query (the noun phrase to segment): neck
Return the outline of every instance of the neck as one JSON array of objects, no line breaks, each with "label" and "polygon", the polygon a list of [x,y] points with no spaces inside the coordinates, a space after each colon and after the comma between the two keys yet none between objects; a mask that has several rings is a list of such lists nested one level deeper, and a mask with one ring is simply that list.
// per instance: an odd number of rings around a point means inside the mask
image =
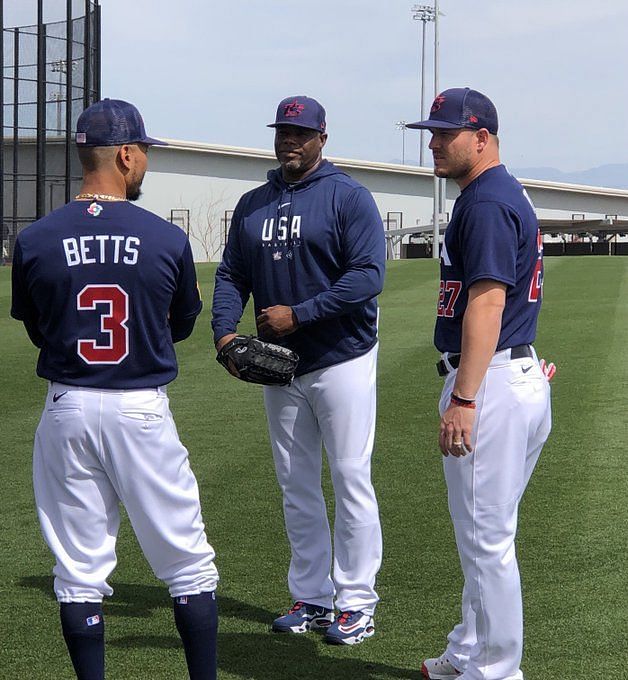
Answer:
[{"label": "neck", "polygon": [[99,194],[119,197],[126,200],[126,186],[123,177],[115,177],[108,174],[95,172],[84,174],[83,180],[79,194]]},{"label": "neck", "polygon": [[463,178],[455,180],[461,191],[465,188],[478,177],[483,173],[489,169],[500,165],[500,161],[499,158],[493,158],[477,164],[476,164],[468,174]]}]

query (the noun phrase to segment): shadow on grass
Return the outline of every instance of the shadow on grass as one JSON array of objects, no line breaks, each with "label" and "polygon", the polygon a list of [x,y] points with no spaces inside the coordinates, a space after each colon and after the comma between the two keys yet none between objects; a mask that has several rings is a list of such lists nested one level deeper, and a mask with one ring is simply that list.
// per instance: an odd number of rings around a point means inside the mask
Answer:
[{"label": "shadow on grass", "polygon": [[[345,658],[322,656],[319,651],[321,643],[317,634],[296,635],[286,634],[248,634],[227,633],[219,635],[219,669],[246,680],[290,680],[294,678],[336,680],[418,680],[422,677],[418,669],[402,668],[356,658],[354,648],[343,647],[338,650]],[[368,645],[377,644],[374,640],[364,643]]]},{"label": "shadow on grass", "polygon": [[[139,618],[150,617],[155,609],[172,609],[172,603],[166,586],[117,583],[113,582],[114,594],[111,599],[107,598],[104,603],[105,613],[107,617],[121,616],[133,618]],[[222,594],[218,593],[219,616],[270,624],[278,613],[248,604]],[[39,590],[45,595],[47,599],[55,600],[53,589],[53,576],[29,576],[18,580],[18,586],[25,588]]]},{"label": "shadow on grass", "polygon": [[[347,647],[337,648],[344,657],[321,655],[321,637],[315,634],[301,636],[257,633],[218,633],[219,668],[237,677],[249,680],[288,680],[296,676],[304,679],[323,677],[327,680],[378,680],[387,679],[418,680],[422,677],[418,670],[397,667],[356,658],[354,649]],[[105,602],[106,617],[122,616],[135,618],[150,617],[157,609],[171,609],[171,600],[164,586],[115,584],[114,600]],[[275,612],[222,595],[218,600],[220,618],[233,618],[269,625],[275,616]],[[128,635],[109,641],[108,645],[118,648],[159,648],[166,649],[181,648],[181,642],[176,634],[168,635]],[[30,576],[19,580],[19,587],[40,590],[48,599],[54,600],[51,576]],[[377,644],[376,639],[365,644]]]}]

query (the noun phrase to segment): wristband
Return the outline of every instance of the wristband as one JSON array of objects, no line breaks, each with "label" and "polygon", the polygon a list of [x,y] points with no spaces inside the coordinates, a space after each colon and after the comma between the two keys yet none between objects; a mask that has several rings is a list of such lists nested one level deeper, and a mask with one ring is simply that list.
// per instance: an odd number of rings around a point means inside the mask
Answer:
[{"label": "wristband", "polygon": [[451,404],[462,407],[466,408],[475,409],[476,405],[475,400],[470,400],[459,397],[452,393],[450,399]]}]

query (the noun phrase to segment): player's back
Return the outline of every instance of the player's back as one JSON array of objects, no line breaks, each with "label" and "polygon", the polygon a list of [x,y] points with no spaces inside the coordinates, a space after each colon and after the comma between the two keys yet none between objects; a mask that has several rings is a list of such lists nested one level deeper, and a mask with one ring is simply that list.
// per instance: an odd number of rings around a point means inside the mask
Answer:
[{"label": "player's back", "polygon": [[189,243],[182,230],[150,213],[125,201],[107,202],[74,201],[45,217],[21,232],[16,243],[16,273],[12,314],[18,318],[35,320],[43,341],[38,364],[38,375],[53,381],[98,388],[127,389],[165,385],[177,375],[176,359],[168,320],[170,314],[179,319],[196,317],[201,307]]}]

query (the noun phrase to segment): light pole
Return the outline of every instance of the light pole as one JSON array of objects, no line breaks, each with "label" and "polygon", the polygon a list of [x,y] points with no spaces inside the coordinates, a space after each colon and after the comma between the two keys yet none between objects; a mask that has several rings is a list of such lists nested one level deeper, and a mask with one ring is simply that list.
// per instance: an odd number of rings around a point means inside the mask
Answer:
[{"label": "light pole", "polygon": [[402,131],[402,164],[406,165],[405,164],[405,136],[407,121],[403,120],[399,121],[395,124],[397,129]]},{"label": "light pole", "polygon": [[[421,56],[420,65],[421,69],[420,88],[420,119],[423,120],[425,116],[424,108],[425,92],[425,47],[426,23],[436,21],[437,8],[427,5],[415,5],[411,8],[412,16],[412,20],[422,21],[421,38]],[[420,130],[420,153],[419,162],[420,166],[424,166],[424,130]]]},{"label": "light pole", "polygon": [[[439,246],[439,236],[441,197],[441,184],[439,179],[434,173],[434,195],[433,218],[433,236],[432,259],[440,259]],[[434,20],[435,24],[434,45],[434,98],[439,94],[439,0],[434,0]],[[444,185],[443,188],[442,186],[444,195]]]},{"label": "light pole", "polygon": [[[52,100],[57,102],[57,134],[61,133],[61,102],[65,99],[62,88],[63,82],[63,74],[67,72],[68,62],[64,59],[51,62],[51,73],[59,72],[59,90],[52,93]],[[77,68],[77,61],[72,60],[71,64],[72,72]],[[70,92],[68,99],[71,103],[72,97]]]}]

